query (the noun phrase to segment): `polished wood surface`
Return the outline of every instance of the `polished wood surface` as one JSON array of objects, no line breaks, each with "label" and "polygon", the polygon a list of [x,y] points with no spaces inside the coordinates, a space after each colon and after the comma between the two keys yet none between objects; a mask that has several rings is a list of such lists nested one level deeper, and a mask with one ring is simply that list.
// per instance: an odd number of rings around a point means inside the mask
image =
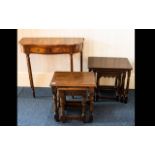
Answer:
[{"label": "polished wood surface", "polygon": [[61,86],[78,87],[94,87],[96,86],[94,73],[90,72],[55,72],[50,85],[53,86],[58,86],[56,87]]},{"label": "polished wood surface", "polygon": [[[107,57],[89,57],[88,60],[88,65],[89,71],[93,71],[96,75],[97,86],[96,93],[96,99],[97,101],[99,97],[103,98],[99,95],[100,90],[105,87],[99,85],[99,81],[101,77],[114,77],[115,79],[115,84],[113,88],[116,92],[116,99],[121,101],[127,103],[128,97],[128,92],[130,79],[132,67],[128,59],[126,58]],[[107,88],[109,88],[108,86]]]},{"label": "polished wood surface", "polygon": [[82,38],[22,38],[19,43],[24,47],[24,53],[28,53],[45,54],[64,54],[77,53],[82,51],[84,39]]},{"label": "polished wood surface", "polygon": [[22,45],[49,45],[47,46],[56,45],[73,45],[82,44],[83,42],[83,38],[67,38],[69,37],[65,38],[60,38],[60,37],[58,38],[22,38],[20,42]]},{"label": "polished wood surface", "polygon": [[33,81],[32,71],[31,67],[30,54],[69,54],[70,56],[70,69],[73,73],[73,54],[76,53],[80,53],[80,70],[82,73],[83,67],[83,54],[82,49],[83,51],[83,46],[84,38],[22,38],[19,42],[22,46],[23,47],[23,51],[26,55],[27,59],[27,64],[29,76],[30,83],[33,93],[33,97],[35,97],[35,93]]},{"label": "polished wood surface", "polygon": [[88,68],[106,69],[110,70],[109,69],[115,70],[113,69],[122,69],[123,71],[123,69],[127,70],[125,69],[131,70],[132,68],[132,67],[128,59],[127,58],[123,58],[109,57],[89,57],[88,60]]},{"label": "polished wood surface", "polygon": [[[89,115],[88,120],[90,123],[93,119],[94,101],[94,88],[96,87],[95,76],[93,72],[55,72],[53,76],[52,80],[50,84],[51,88],[52,88],[53,98],[55,108],[54,113],[54,117],[56,121],[60,121],[64,122],[68,119],[76,119],[83,120],[83,122],[86,122],[86,103],[88,103],[87,98],[89,99]],[[67,95],[72,96],[74,96],[78,95],[82,97],[82,104],[80,104],[81,106],[82,111],[80,116],[69,116],[65,115],[65,108],[70,105],[71,106],[77,107],[78,103],[73,101],[66,101],[66,97]]]}]

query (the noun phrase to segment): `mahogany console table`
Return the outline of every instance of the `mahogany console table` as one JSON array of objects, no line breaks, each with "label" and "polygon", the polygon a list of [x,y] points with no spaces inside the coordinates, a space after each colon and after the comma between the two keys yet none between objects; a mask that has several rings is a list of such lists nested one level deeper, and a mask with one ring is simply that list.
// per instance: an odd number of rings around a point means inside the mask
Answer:
[{"label": "mahogany console table", "polygon": [[[116,91],[116,99],[121,101],[122,102],[127,103],[128,97],[128,93],[130,78],[132,67],[128,59],[126,58],[107,57],[106,57],[89,57],[88,60],[88,65],[89,71],[93,71],[96,75],[97,83],[96,95],[96,99],[97,101],[99,97],[102,98],[102,96],[99,96],[100,89],[107,88],[109,87],[101,86],[99,85],[99,81],[101,77],[115,77],[115,86],[113,87]],[[127,79],[126,77],[127,75]]]},{"label": "mahogany console table", "polygon": [[[94,90],[96,86],[95,77],[93,72],[55,72],[53,76],[52,80],[50,84],[52,89],[53,95],[53,99],[55,107],[54,116],[55,120],[58,121],[64,121],[67,119],[82,119],[84,122],[85,120],[86,111],[85,107],[86,103],[86,99],[88,99],[89,105],[89,119],[90,123],[93,119],[94,99]],[[83,99],[82,104],[80,104],[82,107],[82,111],[81,116],[71,116],[69,117],[65,115],[64,110],[66,106],[77,105],[72,101],[66,101],[66,95],[72,96],[77,95],[83,96]]]},{"label": "mahogany console table", "polygon": [[32,72],[30,60],[30,54],[69,54],[70,56],[70,66],[71,73],[73,70],[73,54],[76,53],[80,53],[80,69],[82,73],[83,60],[82,62],[83,57],[82,53],[83,47],[84,38],[22,38],[19,43],[23,46],[23,51],[26,55],[28,69],[30,84],[32,89],[33,97],[35,97],[35,92],[34,88]]}]

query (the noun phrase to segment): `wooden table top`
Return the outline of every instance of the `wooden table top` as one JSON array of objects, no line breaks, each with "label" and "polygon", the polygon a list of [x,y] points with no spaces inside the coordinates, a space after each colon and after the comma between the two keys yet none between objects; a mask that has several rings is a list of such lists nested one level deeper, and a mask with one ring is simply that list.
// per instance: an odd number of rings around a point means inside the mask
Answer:
[{"label": "wooden table top", "polygon": [[126,58],[109,57],[88,57],[88,68],[104,69],[127,69],[131,70],[132,68],[132,67],[128,59]]},{"label": "wooden table top", "polygon": [[52,80],[50,84],[52,86],[60,86],[64,87],[62,86],[69,87],[67,86],[72,87],[96,87],[95,78],[95,77],[93,72],[55,72],[53,76]]},{"label": "wooden table top", "polygon": [[47,45],[45,46],[50,45],[48,46],[53,45],[73,45],[82,44],[84,40],[84,38],[22,38],[19,43],[22,45]]}]

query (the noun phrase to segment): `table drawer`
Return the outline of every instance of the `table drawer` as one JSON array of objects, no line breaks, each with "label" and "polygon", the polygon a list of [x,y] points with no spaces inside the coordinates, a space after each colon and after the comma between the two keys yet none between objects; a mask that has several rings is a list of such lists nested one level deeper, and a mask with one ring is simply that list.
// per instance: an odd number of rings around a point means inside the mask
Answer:
[{"label": "table drawer", "polygon": [[29,53],[45,54],[66,54],[75,53],[79,52],[80,48],[79,50],[79,46],[75,46],[73,45],[71,46],[62,45],[58,46],[45,46],[47,47],[42,46],[38,47],[40,46],[33,46],[27,47],[26,46],[25,51],[29,51]]},{"label": "table drawer", "polygon": [[63,54],[67,53],[71,53],[74,52],[74,47],[72,46],[65,46],[61,45],[63,46],[53,46],[50,48],[50,52],[54,54],[58,54],[65,53]]},{"label": "table drawer", "polygon": [[30,47],[30,53],[39,53],[40,54],[49,53],[51,51],[47,48],[41,47]]}]

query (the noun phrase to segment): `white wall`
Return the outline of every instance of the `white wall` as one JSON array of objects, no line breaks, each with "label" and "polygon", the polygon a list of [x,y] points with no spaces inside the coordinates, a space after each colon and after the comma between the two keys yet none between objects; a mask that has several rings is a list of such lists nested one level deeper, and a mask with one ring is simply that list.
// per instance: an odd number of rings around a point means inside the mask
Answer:
[{"label": "white wall", "polygon": [[[134,66],[134,29],[126,29],[122,30],[118,29],[117,30],[105,29],[73,29],[59,30],[53,29],[49,30],[37,29],[19,29],[18,32],[18,41],[24,37],[83,37],[85,38],[83,54],[84,55],[83,62],[83,67],[84,71],[88,71],[87,64],[89,56],[96,56],[107,57],[105,56],[114,57],[127,57],[132,65],[133,67],[130,82],[130,88],[133,89],[135,88],[135,82],[134,84],[135,79],[134,75],[135,71]],[[70,66],[69,55],[31,55],[31,61],[34,80],[34,85],[44,87],[49,86],[50,81],[52,77],[54,71],[70,71]],[[25,54],[21,52],[22,50],[21,46],[18,44],[18,59],[17,57],[18,63],[18,86],[29,86],[28,72],[27,69]],[[74,54],[74,70],[79,72],[80,67],[79,54]],[[101,83],[112,84],[114,80],[110,79],[101,79]]]}]

